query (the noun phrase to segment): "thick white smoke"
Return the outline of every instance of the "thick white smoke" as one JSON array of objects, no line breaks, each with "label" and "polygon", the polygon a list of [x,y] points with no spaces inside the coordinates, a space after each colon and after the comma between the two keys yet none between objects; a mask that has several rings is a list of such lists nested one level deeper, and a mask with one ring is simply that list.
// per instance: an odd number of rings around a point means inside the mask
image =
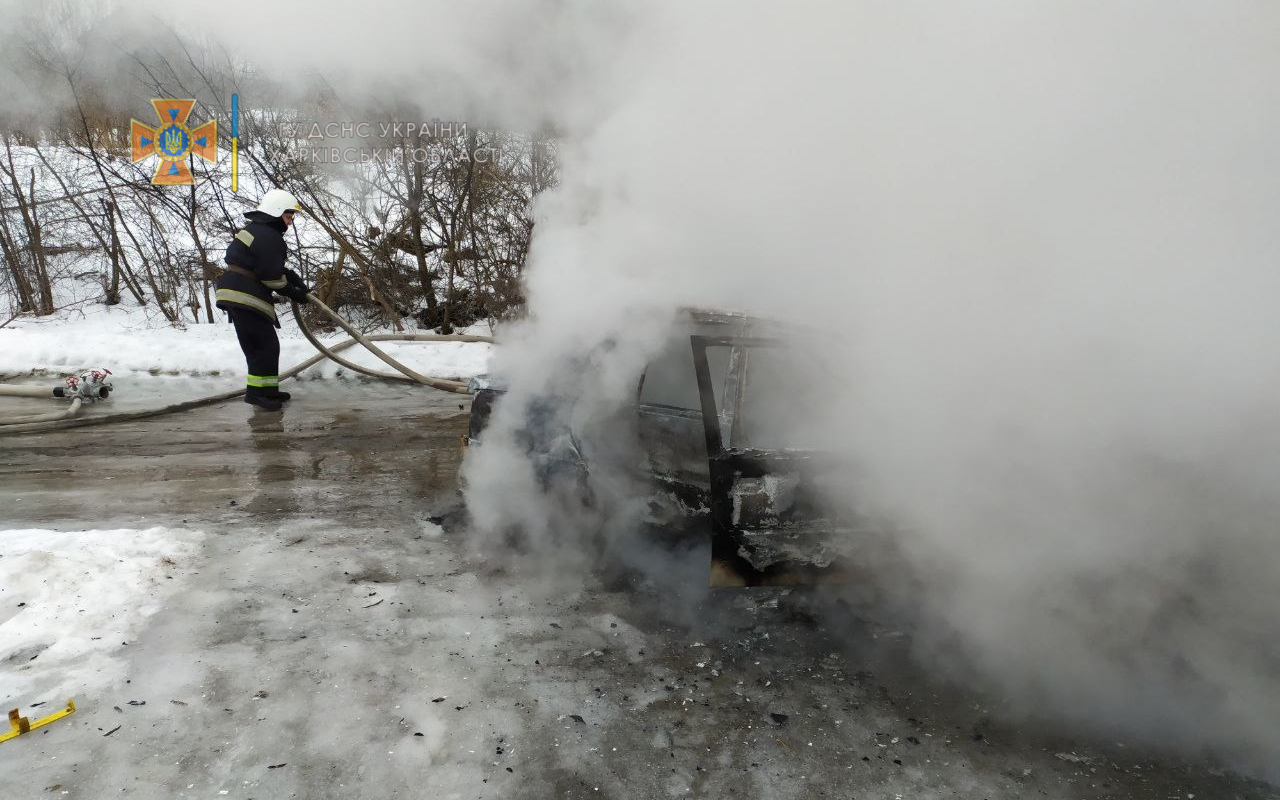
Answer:
[{"label": "thick white smoke", "polygon": [[[835,449],[858,466],[859,482],[841,489],[896,520],[922,617],[921,656],[939,670],[997,687],[1021,710],[1220,754],[1256,771],[1269,771],[1280,748],[1279,653],[1269,634],[1280,605],[1280,505],[1271,489],[1280,475],[1274,408],[1280,400],[1277,137],[1278,11],[1264,4],[1102,3],[1064,5],[854,4],[662,6],[662,40],[643,52],[642,76],[599,126],[568,149],[562,191],[545,205],[530,276],[535,321],[502,359],[515,376],[535,375],[609,335],[643,353],[655,334],[634,319],[644,308],[690,304],[744,307],[813,323],[843,335],[813,342],[836,367],[826,388]],[[473,464],[471,498],[490,515],[522,520],[534,506],[530,497],[487,491],[483,462]],[[615,398],[625,383],[594,375],[574,388]],[[533,380],[516,380],[516,390],[541,391]]]}]

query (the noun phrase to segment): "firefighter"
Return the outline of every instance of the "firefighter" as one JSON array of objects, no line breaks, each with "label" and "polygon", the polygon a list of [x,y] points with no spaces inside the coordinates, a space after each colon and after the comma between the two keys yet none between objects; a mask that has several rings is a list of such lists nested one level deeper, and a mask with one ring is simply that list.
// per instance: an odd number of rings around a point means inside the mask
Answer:
[{"label": "firefighter", "polygon": [[265,193],[256,210],[246,213],[247,224],[234,235],[225,255],[227,270],[219,278],[216,285],[216,306],[228,313],[247,363],[247,385],[244,401],[267,411],[279,411],[291,395],[279,390],[279,341],[276,331],[279,325],[272,297],[273,291],[304,304],[310,290],[297,273],[285,266],[288,250],[284,237],[300,207],[296,198],[284,189],[272,189]]}]

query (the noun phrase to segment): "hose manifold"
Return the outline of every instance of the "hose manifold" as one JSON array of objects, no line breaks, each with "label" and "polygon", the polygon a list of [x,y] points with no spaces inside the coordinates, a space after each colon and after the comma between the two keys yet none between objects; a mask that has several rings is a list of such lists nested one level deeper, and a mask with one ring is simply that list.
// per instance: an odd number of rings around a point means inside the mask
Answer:
[{"label": "hose manifold", "polygon": [[85,371],[78,375],[68,376],[64,379],[64,386],[54,388],[54,396],[69,399],[78,398],[86,402],[94,402],[107,399],[114,387],[109,380],[112,371],[104,368]]}]

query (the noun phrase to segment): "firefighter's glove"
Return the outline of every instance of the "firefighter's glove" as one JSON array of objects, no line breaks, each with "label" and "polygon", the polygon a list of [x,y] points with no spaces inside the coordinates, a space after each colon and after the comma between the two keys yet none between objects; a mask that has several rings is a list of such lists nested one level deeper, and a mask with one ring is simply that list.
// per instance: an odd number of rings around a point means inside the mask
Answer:
[{"label": "firefighter's glove", "polygon": [[292,299],[300,303],[307,303],[307,295],[312,291],[297,273],[293,269],[286,268],[284,272],[287,282],[287,286],[279,292]]}]

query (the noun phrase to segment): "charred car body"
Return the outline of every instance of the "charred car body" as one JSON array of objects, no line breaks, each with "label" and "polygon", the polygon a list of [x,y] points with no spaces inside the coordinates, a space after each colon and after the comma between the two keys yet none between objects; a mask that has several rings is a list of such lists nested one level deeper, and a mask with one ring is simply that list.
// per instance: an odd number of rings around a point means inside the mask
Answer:
[{"label": "charred car body", "polygon": [[[844,571],[840,558],[856,528],[830,512],[821,486],[830,462],[818,449],[819,417],[803,405],[812,396],[799,366],[805,359],[804,341],[792,327],[737,313],[691,310],[681,313],[664,350],[639,374],[632,416],[635,434],[643,451],[651,522],[668,529],[710,530],[713,586],[733,586],[807,582],[830,579]],[[590,461],[573,431],[562,426],[548,434],[536,419],[524,431],[542,430],[542,435],[525,435],[523,444],[546,472],[577,470],[583,483],[589,481]],[[477,445],[483,440],[491,412],[506,392],[500,384],[484,378],[475,380],[468,441]],[[535,407],[527,416],[541,416]]]}]

